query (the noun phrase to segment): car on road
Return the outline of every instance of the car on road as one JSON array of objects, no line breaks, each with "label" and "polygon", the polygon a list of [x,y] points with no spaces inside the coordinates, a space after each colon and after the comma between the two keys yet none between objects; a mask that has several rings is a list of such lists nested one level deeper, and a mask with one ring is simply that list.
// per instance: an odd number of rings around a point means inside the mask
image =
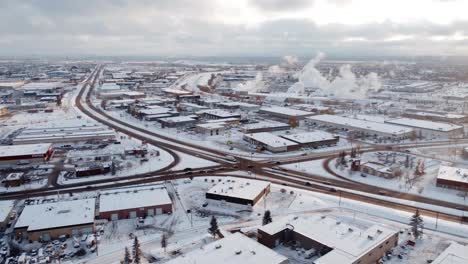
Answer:
[{"label": "car on road", "polygon": [[309,182],[305,182],[305,186],[311,186],[311,183]]},{"label": "car on road", "polygon": [[337,190],[336,189],[332,187],[333,188],[329,188],[329,191],[332,192],[337,192]]},{"label": "car on road", "polygon": [[378,192],[379,195],[385,195],[388,193],[386,191],[380,190]]}]

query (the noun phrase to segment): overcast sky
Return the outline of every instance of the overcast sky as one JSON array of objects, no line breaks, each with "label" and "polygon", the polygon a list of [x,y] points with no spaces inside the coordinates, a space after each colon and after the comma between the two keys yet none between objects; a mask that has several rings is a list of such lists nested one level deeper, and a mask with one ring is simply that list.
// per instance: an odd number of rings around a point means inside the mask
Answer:
[{"label": "overcast sky", "polygon": [[75,54],[102,55],[235,56],[239,55],[256,56],[312,55],[319,51],[334,55],[468,55],[468,0],[462,0],[0,0],[0,55],[20,55],[41,54],[71,55]]}]

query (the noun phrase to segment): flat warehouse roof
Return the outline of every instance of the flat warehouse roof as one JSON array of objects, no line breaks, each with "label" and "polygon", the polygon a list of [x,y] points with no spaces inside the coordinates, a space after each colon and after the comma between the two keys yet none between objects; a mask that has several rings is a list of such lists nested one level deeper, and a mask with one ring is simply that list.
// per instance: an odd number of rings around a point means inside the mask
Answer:
[{"label": "flat warehouse roof", "polygon": [[66,201],[33,205],[26,205],[21,214],[14,228],[20,228],[27,227],[27,231],[32,231],[70,226],[74,226],[93,223],[95,215],[95,198],[90,199]]},{"label": "flat warehouse roof", "polygon": [[365,229],[339,222],[338,220],[330,217],[312,217],[310,218],[292,218],[280,220],[258,228],[266,233],[273,235],[284,230],[289,225],[293,226],[295,232],[315,241],[332,249],[330,252],[322,256],[313,262],[317,264],[333,263],[348,264],[354,263],[359,257],[365,254],[390,237],[398,232],[397,231],[380,225],[374,225]]},{"label": "flat warehouse roof", "polygon": [[235,233],[224,238],[211,243],[167,262],[167,264],[181,264],[204,263],[208,264],[212,263],[235,264],[257,264],[261,263],[276,264],[283,264],[287,263],[288,259],[265,246],[246,236],[240,233]]},{"label": "flat warehouse roof", "polygon": [[114,211],[137,208],[157,206],[167,204],[172,204],[172,202],[165,187],[161,185],[149,185],[145,186],[134,186],[123,188],[109,189],[100,192],[99,208],[100,212],[105,212]]},{"label": "flat warehouse roof", "polygon": [[415,128],[419,128],[438,131],[448,132],[454,130],[461,129],[464,127],[463,126],[446,123],[438,122],[436,122],[425,120],[406,118],[398,118],[400,119],[395,119],[384,121],[387,123],[398,125],[406,126]]},{"label": "flat warehouse roof", "polygon": [[30,144],[18,145],[0,146],[0,158],[3,157],[23,156],[24,155],[41,155],[46,153],[52,145],[53,144],[47,143],[41,143],[39,144]]},{"label": "flat warehouse roof", "polygon": [[283,138],[268,132],[259,132],[261,133],[246,134],[243,136],[249,138],[262,143],[269,146],[273,147],[277,147],[292,146],[297,145],[297,143]]},{"label": "flat warehouse roof", "polygon": [[437,179],[449,180],[452,181],[463,183],[468,183],[468,169],[464,168],[453,167],[449,166],[441,165],[438,172]]},{"label": "flat warehouse roof", "polygon": [[345,117],[334,115],[318,115],[316,116],[307,117],[306,119],[313,121],[318,121],[332,123],[339,125],[342,125],[355,128],[356,129],[365,129],[381,133],[397,135],[410,133],[413,131],[411,128],[407,128],[400,126],[391,124],[381,123],[363,120]]},{"label": "flat warehouse roof", "polygon": [[260,121],[256,123],[252,123],[244,125],[243,128],[247,130],[257,129],[268,128],[287,127],[289,127],[289,124],[279,122],[275,121]]},{"label": "flat warehouse roof", "polygon": [[457,243],[456,242],[452,242],[449,247],[442,252],[432,263],[435,264],[464,264],[468,263],[468,247]]},{"label": "flat warehouse roof", "polygon": [[273,106],[271,107],[264,107],[260,108],[260,111],[274,113],[291,116],[309,116],[314,114],[311,112],[304,111],[290,108],[284,107]]},{"label": "flat warehouse roof", "polygon": [[337,138],[338,137],[330,133],[322,131],[312,131],[314,132],[309,132],[294,134],[284,135],[280,137],[282,137],[292,141],[295,142],[303,144],[307,143],[324,141],[327,140],[333,140]]},{"label": "flat warehouse roof", "polygon": [[252,200],[258,196],[262,191],[270,185],[270,182],[263,181],[257,180],[244,179],[229,177],[224,178],[209,190],[207,193],[243,199]]}]

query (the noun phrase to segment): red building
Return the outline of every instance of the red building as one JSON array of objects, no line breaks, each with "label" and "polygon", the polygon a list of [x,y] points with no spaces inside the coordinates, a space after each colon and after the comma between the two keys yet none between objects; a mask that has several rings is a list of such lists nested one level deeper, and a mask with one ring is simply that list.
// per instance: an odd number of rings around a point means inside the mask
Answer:
[{"label": "red building", "polygon": [[99,218],[104,219],[112,220],[127,219],[151,216],[162,214],[168,214],[172,213],[172,201],[165,187],[161,185],[142,185],[138,186],[135,186],[105,190],[100,193],[99,202]]},{"label": "red building", "polygon": [[17,164],[23,164],[35,162],[44,162],[49,160],[52,156],[54,151],[51,143],[42,143],[40,144],[32,144],[16,145],[0,146],[0,164],[6,164],[10,165]]}]

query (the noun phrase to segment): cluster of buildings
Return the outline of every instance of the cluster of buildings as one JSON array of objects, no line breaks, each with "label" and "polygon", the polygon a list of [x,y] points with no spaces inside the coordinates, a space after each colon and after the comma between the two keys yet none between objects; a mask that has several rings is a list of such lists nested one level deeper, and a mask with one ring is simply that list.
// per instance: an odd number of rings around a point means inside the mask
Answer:
[{"label": "cluster of buildings", "polygon": [[325,216],[310,218],[303,218],[297,217],[282,219],[258,228],[256,241],[240,233],[228,234],[223,238],[178,257],[168,262],[172,264],[181,264],[197,262],[208,263],[222,260],[226,263],[260,263],[283,264],[290,263],[288,258],[276,252],[274,248],[280,245],[294,245],[297,249],[302,249],[306,252],[303,256],[311,263],[318,264],[333,264],[337,263],[344,264],[369,264],[376,263],[398,244],[398,231],[382,225],[376,225],[366,228],[343,223],[336,219]]},{"label": "cluster of buildings", "polygon": [[[26,205],[19,215],[14,228],[16,238],[22,238],[31,241],[49,241],[63,236],[67,237],[78,236],[95,232],[95,222],[99,219],[104,219],[109,221],[113,221],[121,219],[130,219],[172,213],[172,202],[166,189],[161,185],[144,185],[121,188],[101,190],[97,198],[83,199],[65,201],[31,204]],[[1,212],[11,210],[11,205],[9,204],[2,205]]]}]

